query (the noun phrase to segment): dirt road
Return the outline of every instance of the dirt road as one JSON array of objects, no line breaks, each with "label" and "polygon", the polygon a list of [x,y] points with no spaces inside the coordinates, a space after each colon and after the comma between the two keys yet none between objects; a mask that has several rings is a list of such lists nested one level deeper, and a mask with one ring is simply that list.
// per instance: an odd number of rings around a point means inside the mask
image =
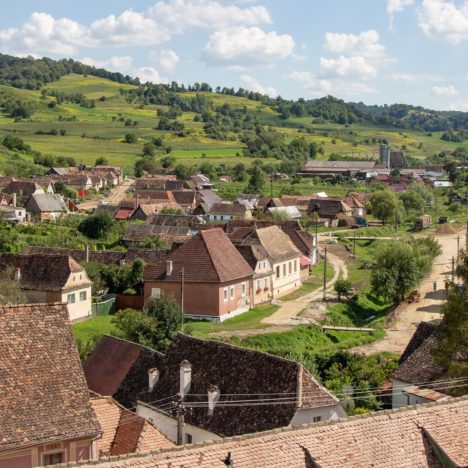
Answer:
[{"label": "dirt road", "polygon": [[[431,272],[427,278],[421,284],[419,290],[421,294],[421,302],[411,304],[403,303],[395,310],[395,319],[393,323],[386,331],[385,337],[381,340],[371,344],[352,349],[351,351],[367,354],[371,354],[386,351],[401,354],[411,338],[418,324],[422,321],[428,321],[441,318],[441,307],[444,303],[445,297],[444,281],[451,278],[451,260],[453,255],[456,259],[457,251],[457,234],[452,234],[448,235],[435,235],[442,248],[442,254],[435,259]],[[437,281],[437,290],[433,292],[433,282]]]},{"label": "dirt road", "polygon": [[79,208],[85,210],[90,210],[96,208],[99,203],[103,201],[107,201],[110,205],[116,205],[126,197],[127,190],[134,184],[134,179],[127,179],[120,185],[116,187],[111,189],[109,196],[101,199],[91,200],[83,202],[79,205]]}]

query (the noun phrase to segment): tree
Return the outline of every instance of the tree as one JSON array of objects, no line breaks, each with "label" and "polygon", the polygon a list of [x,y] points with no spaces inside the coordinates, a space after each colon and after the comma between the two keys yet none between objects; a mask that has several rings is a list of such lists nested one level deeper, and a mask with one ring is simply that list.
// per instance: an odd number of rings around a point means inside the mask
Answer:
[{"label": "tree", "polygon": [[384,245],[382,249],[377,252],[376,261],[376,265],[372,272],[371,281],[371,285],[374,292],[392,301],[396,305],[405,298],[405,293],[416,286],[422,278],[424,273],[420,269],[416,261],[415,254],[411,246],[407,243],[396,241]]},{"label": "tree", "polygon": [[99,239],[105,237],[111,231],[115,224],[114,219],[108,212],[104,211],[94,215],[90,216],[86,218],[78,224],[78,229],[81,233],[90,238],[95,239]]},{"label": "tree", "polygon": [[23,303],[26,302],[25,297],[18,281],[14,280],[14,270],[11,268],[7,268],[0,272],[0,305],[13,304]]},{"label": "tree", "polygon": [[152,157],[155,155],[156,147],[153,143],[148,142],[143,145],[143,155],[145,156]]},{"label": "tree", "polygon": [[402,193],[400,197],[406,211],[408,212],[412,212],[417,215],[423,214],[426,204],[424,198],[420,194],[415,191],[408,190],[408,191]]},{"label": "tree", "polygon": [[372,212],[374,216],[382,220],[382,223],[385,224],[385,221],[389,219],[393,220],[396,219],[399,214],[400,209],[401,209],[398,198],[396,197],[395,193],[387,189],[376,191],[376,193],[373,196],[371,202]]},{"label": "tree", "polygon": [[107,158],[100,156],[102,157],[98,157],[95,161],[95,166],[102,165],[109,165],[109,162]]},{"label": "tree", "polygon": [[172,295],[165,295],[158,299],[152,299],[146,303],[142,312],[137,311],[130,309],[118,312],[114,318],[114,322],[118,330],[120,336],[127,340],[132,341],[162,352],[166,351],[172,341],[181,328],[182,324],[182,318],[180,306]]},{"label": "tree", "polygon": [[132,144],[137,142],[137,138],[135,134],[133,133],[129,133],[125,135],[124,140],[125,143]]},{"label": "tree", "polygon": [[353,289],[351,281],[346,279],[339,279],[335,282],[334,287],[334,289],[337,294],[338,298],[338,301],[341,301],[341,297],[343,296],[347,297],[351,295]]},{"label": "tree", "polygon": [[262,189],[266,182],[266,176],[263,170],[257,165],[252,167],[248,188],[247,190],[251,193],[260,193]]}]

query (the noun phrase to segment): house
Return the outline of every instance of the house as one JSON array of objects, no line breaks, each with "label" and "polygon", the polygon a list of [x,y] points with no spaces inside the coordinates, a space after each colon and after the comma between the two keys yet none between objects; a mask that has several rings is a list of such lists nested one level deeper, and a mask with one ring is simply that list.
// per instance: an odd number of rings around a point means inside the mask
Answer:
[{"label": "house", "polygon": [[165,210],[177,211],[178,212],[183,213],[182,207],[177,203],[175,201],[171,202],[160,201],[159,203],[140,203],[137,209],[135,209],[130,218],[133,222],[138,220],[142,221],[146,221],[154,215],[162,213]]},{"label": "house", "polygon": [[65,304],[54,303],[8,306],[0,306],[0,390],[2,401],[0,408],[0,468],[18,467],[25,468],[86,460],[97,458],[101,429],[92,408],[75,341],[69,322],[69,313]]},{"label": "house", "polygon": [[15,194],[19,205],[23,207],[25,203],[32,195],[39,194],[44,194],[45,192],[43,188],[37,183],[32,181],[17,180],[13,179],[9,184],[4,187],[2,191],[6,194],[11,195]]},{"label": "house", "polygon": [[282,229],[288,236],[296,248],[300,251],[302,255],[300,259],[301,275],[301,279],[307,279],[310,274],[311,266],[316,265],[319,259],[317,243],[315,237],[305,230],[291,229]]},{"label": "house", "polygon": [[178,204],[185,210],[189,212],[197,207],[196,191],[186,190],[180,190],[174,191],[172,193],[177,204]]},{"label": "house", "polygon": [[164,176],[156,176],[144,177],[136,179],[135,185],[135,189],[140,192],[149,191],[162,191],[183,190],[183,181],[178,181],[175,176],[166,175]]},{"label": "house", "polygon": [[175,203],[175,199],[172,192],[166,190],[152,191],[135,189],[134,196],[137,204],[144,203]]},{"label": "house", "polygon": [[152,224],[130,224],[127,229],[127,230],[122,239],[127,245],[137,244],[148,240],[157,237],[171,245],[175,243],[183,243],[193,236],[192,231],[188,226],[160,226]]},{"label": "house", "polygon": [[421,322],[417,328],[400,359],[398,368],[391,374],[392,390],[392,407],[397,408],[403,406],[443,400],[449,399],[451,391],[444,383],[441,384],[437,381],[445,379],[446,370],[435,362],[431,352],[437,345],[437,330],[438,324],[433,322]]},{"label": "house", "polygon": [[145,300],[171,294],[181,303],[181,283],[183,270],[184,298],[184,315],[188,317],[217,321],[221,321],[247,311],[251,305],[251,284],[254,273],[250,266],[236,249],[222,229],[215,228],[199,232],[177,249],[168,255],[165,260],[154,265],[147,265],[144,274],[144,290]]},{"label": "house", "polygon": [[88,317],[91,313],[91,287],[92,283],[88,277],[84,268],[67,255],[52,255],[36,254],[26,255],[6,253],[0,253],[0,271],[7,272],[19,283],[29,303],[63,302],[68,304],[69,317],[71,321]]},{"label": "house", "polygon": [[273,296],[272,283],[273,270],[270,264],[266,250],[260,245],[244,245],[238,244],[235,246],[254,271],[252,297],[252,305],[256,306],[260,304],[270,302]]},{"label": "house", "polygon": [[26,210],[23,208],[10,205],[0,204],[0,220],[4,220],[9,222],[18,223],[23,223],[26,219]]},{"label": "house", "polygon": [[148,370],[154,368],[161,368],[163,355],[155,350],[112,336],[105,335],[100,340],[92,352],[83,363],[83,370],[89,390],[99,395],[111,397],[124,407],[130,409],[134,407],[139,393],[146,391],[148,384]]},{"label": "house", "polygon": [[318,213],[320,220],[327,220],[331,226],[338,227],[338,215],[342,214],[346,216],[352,216],[352,209],[343,201],[339,199],[328,198],[326,199],[320,199],[310,200],[308,209],[308,213]]},{"label": "house", "polygon": [[132,216],[136,210],[132,207],[128,206],[120,206],[115,212],[113,216],[115,220],[122,221],[129,220]]},{"label": "house", "polygon": [[175,445],[170,441],[148,421],[123,407],[110,397],[95,396],[91,400],[91,404],[102,429],[102,437],[99,442],[99,457],[110,456],[119,456],[150,451],[151,450],[172,448]]},{"label": "house", "polygon": [[210,184],[209,178],[205,176],[202,174],[196,174],[198,175],[191,176],[189,180],[185,182],[186,189],[187,188],[192,190],[194,189],[202,191],[203,190],[211,190],[215,189],[215,185],[211,183]]},{"label": "house", "polygon": [[376,161],[341,161],[319,160],[311,159],[303,166],[299,173],[300,175],[310,177],[330,178],[339,175],[346,177],[353,177],[362,172],[366,173],[374,170],[376,166]]},{"label": "house", "polygon": [[54,221],[69,212],[68,207],[61,196],[57,194],[44,194],[34,194],[29,197],[25,204],[25,208],[28,213],[31,213],[33,218],[38,221]]},{"label": "house", "polygon": [[226,221],[234,219],[252,219],[252,214],[251,210],[248,210],[245,205],[240,204],[226,203],[216,203],[210,207],[209,212],[209,221],[214,222]]},{"label": "house", "polygon": [[[178,334],[165,355],[162,367],[154,369],[155,381],[147,392],[140,394],[136,413],[153,421],[154,425],[172,440],[176,440],[177,423],[168,406],[158,403],[179,393],[186,408],[183,443],[192,443],[264,431],[279,428],[321,421],[328,421],[346,417],[346,413],[337,398],[321,385],[299,363],[258,351],[247,349],[216,341],[209,341]],[[243,405],[257,401],[257,405]],[[256,463],[251,459],[251,467]]]},{"label": "house", "polygon": [[359,199],[359,198],[351,194],[348,194],[347,196],[343,198],[344,203],[349,207],[350,207],[352,211],[351,215],[354,217],[364,217],[367,215],[367,211],[366,207]]},{"label": "house", "polygon": [[164,468],[181,467],[281,468],[285,467],[332,468],[374,467],[381,468],[408,467],[431,468],[468,466],[468,452],[466,444],[466,435],[468,431],[468,397],[462,397],[450,401],[427,404],[354,416],[341,420],[274,430],[183,447],[118,459],[106,459],[88,466],[93,467],[133,468],[152,467]]},{"label": "house", "polygon": [[269,207],[267,210],[268,213],[274,217],[277,216],[283,216],[287,219],[299,219],[303,216],[296,206],[283,206],[281,207]]},{"label": "house", "polygon": [[204,204],[210,208],[214,205],[220,203],[222,203],[222,199],[220,197],[215,191],[206,189],[204,190],[198,191],[196,195],[197,199],[197,204]]}]

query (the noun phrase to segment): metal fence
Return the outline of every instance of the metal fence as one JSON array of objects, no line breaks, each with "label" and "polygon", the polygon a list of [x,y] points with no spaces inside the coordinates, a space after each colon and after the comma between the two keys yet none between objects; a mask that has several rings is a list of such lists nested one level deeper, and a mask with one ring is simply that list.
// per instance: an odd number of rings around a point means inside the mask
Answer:
[{"label": "metal fence", "polygon": [[92,303],[92,317],[100,316],[104,316],[109,315],[115,313],[117,308],[116,299],[116,295],[110,295],[106,296],[104,301]]}]

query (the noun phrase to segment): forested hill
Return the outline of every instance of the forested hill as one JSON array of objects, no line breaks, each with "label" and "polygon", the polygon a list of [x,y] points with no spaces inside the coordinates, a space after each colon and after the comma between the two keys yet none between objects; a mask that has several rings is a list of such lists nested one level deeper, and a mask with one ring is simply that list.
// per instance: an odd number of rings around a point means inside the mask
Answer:
[{"label": "forested hill", "polygon": [[184,100],[182,94],[190,91],[213,92],[242,97],[261,102],[279,113],[282,119],[286,120],[290,117],[311,117],[318,123],[328,123],[349,124],[358,122],[397,128],[420,130],[429,132],[448,131],[447,138],[453,141],[464,140],[466,135],[460,135],[455,132],[468,131],[468,113],[453,111],[436,111],[410,105],[398,104],[380,106],[357,103],[348,103],[330,96],[310,100],[300,99],[295,101],[265,96],[243,89],[224,88],[218,87],[213,90],[211,86],[205,83],[198,83],[185,87],[174,82],[169,85],[141,85],[138,79],[86,65],[72,59],[52,60],[47,58],[35,59],[31,57],[21,58],[0,54],[0,84],[8,85],[18,88],[37,90],[61,77],[71,73],[94,76],[108,79],[115,82],[140,86],[138,90],[132,92],[132,97],[145,103],[176,105],[183,108]]}]

